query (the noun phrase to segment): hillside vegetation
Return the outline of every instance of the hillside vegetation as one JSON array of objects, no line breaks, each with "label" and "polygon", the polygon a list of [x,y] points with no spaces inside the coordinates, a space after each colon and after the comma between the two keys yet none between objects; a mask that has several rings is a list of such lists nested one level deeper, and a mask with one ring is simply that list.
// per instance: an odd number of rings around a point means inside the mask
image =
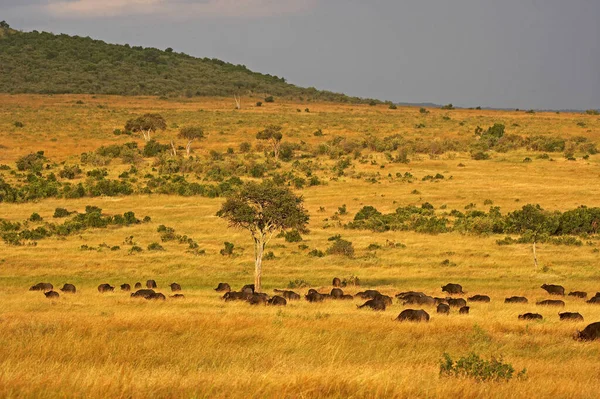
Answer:
[{"label": "hillside vegetation", "polygon": [[366,100],[311,88],[304,88],[286,83],[284,78],[253,72],[242,65],[235,65],[216,59],[194,57],[168,49],[164,51],[154,48],[109,44],[91,38],[41,32],[21,32],[13,30],[4,22],[0,29],[0,93],[33,93],[48,94],[71,93],[172,96],[226,96],[237,94],[256,97],[260,100],[265,96],[274,96],[314,100],[348,102],[365,102]]}]

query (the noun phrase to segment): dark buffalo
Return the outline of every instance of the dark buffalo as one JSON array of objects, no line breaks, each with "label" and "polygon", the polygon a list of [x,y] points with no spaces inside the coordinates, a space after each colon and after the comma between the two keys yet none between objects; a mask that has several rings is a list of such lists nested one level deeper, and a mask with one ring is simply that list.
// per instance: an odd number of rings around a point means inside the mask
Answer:
[{"label": "dark buffalo", "polygon": [[485,295],[475,295],[473,296],[468,298],[468,301],[475,302],[480,302],[489,303],[491,300],[489,296]]},{"label": "dark buffalo", "polygon": [[247,300],[248,303],[252,305],[260,305],[258,304],[266,305],[269,299],[268,295],[263,293],[253,293]]},{"label": "dark buffalo", "polygon": [[590,300],[586,301],[587,303],[592,304],[600,304],[600,297],[598,296],[594,296],[596,297],[592,297]]},{"label": "dark buffalo", "polygon": [[180,284],[176,283],[173,283],[169,285],[172,291],[172,292],[181,291],[181,287]]},{"label": "dark buffalo", "polygon": [[374,299],[371,299],[367,301],[362,305],[357,305],[357,309],[361,309],[365,307],[378,311],[383,311],[386,309],[386,305],[384,301],[378,298]]},{"label": "dark buffalo", "polygon": [[564,313],[559,313],[559,317],[561,321],[584,321],[584,320],[583,316],[579,313],[575,312],[562,312]]},{"label": "dark buffalo", "polygon": [[519,315],[518,318],[520,320],[543,320],[543,316],[537,313],[524,313],[526,314]]},{"label": "dark buffalo", "polygon": [[352,300],[355,298],[352,295],[348,294],[343,294],[345,295],[341,295],[343,296],[338,299],[342,300]]},{"label": "dark buffalo", "polygon": [[425,305],[434,306],[435,304],[435,300],[433,297],[425,295],[426,296],[417,296],[411,295],[406,297],[406,299],[403,303],[403,305],[415,304],[416,305]]},{"label": "dark buffalo", "polygon": [[35,285],[31,287],[30,287],[29,291],[48,291],[53,290],[53,285],[50,283],[39,283]]},{"label": "dark buffalo", "polygon": [[543,306],[560,306],[564,307],[565,306],[565,302],[561,300],[544,300],[536,303],[536,305]]},{"label": "dark buffalo", "polygon": [[375,290],[367,290],[358,293],[354,296],[364,299],[373,299],[377,296],[382,294],[379,291]]},{"label": "dark buffalo", "polygon": [[423,296],[427,295],[422,292],[409,291],[407,292],[402,292],[395,295],[395,297],[399,298],[400,299],[404,299],[408,296]]},{"label": "dark buffalo", "polygon": [[274,289],[274,292],[277,293],[281,294],[285,299],[290,300],[300,300],[301,298],[301,296],[293,291],[285,290]]},{"label": "dark buffalo", "polygon": [[151,289],[141,289],[131,294],[131,297],[134,298],[146,298],[155,294],[155,291]]},{"label": "dark buffalo", "polygon": [[141,289],[142,287],[142,286],[141,282],[136,282],[134,286],[134,289]]},{"label": "dark buffalo", "polygon": [[441,287],[443,292],[446,292],[452,295],[457,294],[464,294],[463,290],[461,285],[457,284],[450,283],[443,286]]},{"label": "dark buffalo", "polygon": [[579,340],[583,340],[587,341],[596,340],[600,339],[600,322],[596,322],[587,326],[583,331],[579,332],[578,333],[577,337]]},{"label": "dark buffalo", "polygon": [[146,285],[147,288],[152,289],[157,288],[157,285],[155,280],[147,280]]},{"label": "dark buffalo", "polygon": [[127,283],[125,284],[121,284],[120,288],[121,288],[122,291],[126,291],[127,292],[131,291],[131,287],[129,283],[128,285]]},{"label": "dark buffalo", "polygon": [[514,296],[513,297],[505,298],[505,303],[528,303],[528,299],[524,297]]},{"label": "dark buffalo", "polygon": [[393,300],[390,296],[384,295],[378,295],[380,296],[376,296],[374,299],[382,300],[386,305],[387,306],[391,306],[393,302]]},{"label": "dark buffalo", "polygon": [[287,302],[285,298],[280,296],[273,296],[273,297],[269,299],[267,303],[268,305],[279,306],[286,306],[287,304]]},{"label": "dark buffalo", "polygon": [[433,298],[436,305],[441,304],[446,304],[448,303],[448,299],[446,298],[435,297]]},{"label": "dark buffalo", "polygon": [[399,314],[396,320],[403,321],[423,322],[428,322],[430,318],[429,314],[423,310],[406,309]]},{"label": "dark buffalo", "polygon": [[253,284],[249,284],[242,287],[241,292],[252,294],[255,292],[255,285]]},{"label": "dark buffalo", "polygon": [[173,294],[175,295],[171,295],[170,298],[179,299],[185,299],[185,296],[182,294]]},{"label": "dark buffalo", "polygon": [[335,287],[341,287],[342,285],[342,284],[341,280],[337,277],[335,277],[332,282],[332,286]]},{"label": "dark buffalo", "polygon": [[226,301],[226,302],[240,300],[247,300],[252,294],[242,292],[230,291],[228,292],[227,292],[223,295],[222,299]]},{"label": "dark buffalo", "polygon": [[231,290],[231,288],[229,284],[227,283],[219,283],[217,287],[217,288],[213,289],[218,292],[230,292]]},{"label": "dark buffalo", "polygon": [[459,314],[469,314],[470,307],[468,306],[464,306],[459,309]]},{"label": "dark buffalo", "polygon": [[114,287],[109,284],[105,284],[107,283],[103,284],[100,284],[98,287],[98,291],[101,293],[109,292],[113,292],[114,291]]},{"label": "dark buffalo", "polygon": [[571,296],[584,299],[587,298],[587,293],[585,292],[577,291],[573,291],[569,293],[568,296]]},{"label": "dark buffalo", "polygon": [[336,299],[337,299],[341,298],[344,294],[343,290],[339,288],[333,288],[330,293],[331,298]]},{"label": "dark buffalo", "polygon": [[45,298],[54,299],[59,298],[59,293],[55,292],[57,291],[50,291],[46,292],[43,294],[47,297]]},{"label": "dark buffalo", "polygon": [[160,293],[154,293],[144,297],[145,299],[150,300],[166,300],[166,298],[164,294]]},{"label": "dark buffalo", "polygon": [[325,298],[323,295],[315,291],[316,292],[309,292],[305,297],[308,302],[322,302]]},{"label": "dark buffalo", "polygon": [[456,307],[461,308],[466,306],[467,304],[465,299],[461,298],[455,298],[457,299],[452,298],[448,298],[448,305],[451,307]]},{"label": "dark buffalo", "polygon": [[565,288],[559,285],[552,285],[544,284],[540,287],[545,290],[551,295],[559,295],[564,296],[565,294]]},{"label": "dark buffalo", "polygon": [[444,303],[439,303],[436,310],[438,314],[444,314],[448,315],[450,312],[450,306]]},{"label": "dark buffalo", "polygon": [[67,284],[69,283],[65,284],[64,284],[62,288],[60,290],[65,293],[76,293],[76,287],[72,284]]}]

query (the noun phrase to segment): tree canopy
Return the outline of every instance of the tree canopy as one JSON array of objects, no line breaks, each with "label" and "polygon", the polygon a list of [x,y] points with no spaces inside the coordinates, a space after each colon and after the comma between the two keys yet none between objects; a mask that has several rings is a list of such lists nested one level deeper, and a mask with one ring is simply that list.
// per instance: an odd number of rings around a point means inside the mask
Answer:
[{"label": "tree canopy", "polygon": [[125,130],[137,133],[140,132],[142,133],[146,141],[151,140],[150,133],[159,130],[165,130],[167,126],[166,121],[160,114],[147,113],[142,116],[132,119],[128,120],[125,126]]},{"label": "tree canopy", "polygon": [[189,156],[191,149],[191,145],[193,141],[202,139],[205,137],[203,129],[200,127],[194,126],[185,127],[179,130],[178,138],[179,137],[187,140],[186,150],[186,154]]}]

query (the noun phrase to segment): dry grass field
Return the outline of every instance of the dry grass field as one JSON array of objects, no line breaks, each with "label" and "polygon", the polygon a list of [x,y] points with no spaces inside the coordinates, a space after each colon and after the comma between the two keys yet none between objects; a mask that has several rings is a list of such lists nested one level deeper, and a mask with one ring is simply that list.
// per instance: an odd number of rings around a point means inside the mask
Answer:
[{"label": "dry grass field", "polygon": [[[151,194],[73,199],[53,198],[24,203],[0,203],[0,219],[23,223],[34,211],[50,222],[57,206],[82,212],[86,205],[96,205],[108,216],[133,210],[138,218],[149,215],[153,221],[133,226],[90,229],[64,238],[52,237],[39,241],[36,246],[0,246],[0,397],[227,398],[237,396],[257,398],[379,398],[383,397],[466,398],[595,398],[600,390],[600,342],[577,342],[572,336],[591,322],[600,321],[600,306],[567,296],[565,311],[581,312],[586,322],[560,322],[557,308],[535,306],[535,302],[549,297],[540,287],[544,283],[564,285],[567,290],[600,291],[600,240],[588,236],[582,246],[538,244],[539,267],[534,269],[530,245],[497,245],[498,235],[423,234],[407,231],[373,232],[343,228],[365,204],[389,213],[400,206],[430,204],[461,210],[471,203],[483,211],[489,199],[505,213],[529,204],[540,204],[544,209],[565,211],[582,205],[600,207],[600,154],[568,161],[561,153],[550,153],[552,160],[536,158],[539,154],[525,149],[493,154],[489,160],[475,161],[465,151],[450,151],[435,157],[415,153],[408,164],[387,162],[383,154],[363,149],[371,163],[353,162],[346,176],[335,177],[330,171],[336,161],[321,156],[312,160],[320,164],[319,175],[327,184],[300,189],[311,218],[303,243],[290,243],[275,237],[267,247],[276,257],[263,263],[263,289],[268,293],[300,278],[321,292],[329,291],[332,278],[360,277],[361,286],[344,289],[351,294],[371,287],[389,295],[411,289],[442,297],[441,286],[449,282],[460,283],[469,294],[488,294],[491,304],[471,304],[470,315],[437,316],[433,307],[425,307],[432,317],[429,323],[401,323],[394,320],[404,307],[396,302],[383,313],[356,309],[361,300],[312,304],[302,300],[280,308],[223,302],[213,288],[220,282],[229,282],[234,290],[253,281],[253,248],[249,233],[228,228],[227,223],[215,215],[224,199]],[[233,110],[233,99],[161,100],[154,98],[0,95],[0,163],[13,167],[19,157],[42,149],[53,163],[79,164],[79,154],[106,145],[136,141],[143,147],[142,137],[115,136],[113,129],[122,129],[127,119],[145,112],[158,112],[167,119],[168,129],[155,137],[165,143],[176,137],[179,126],[202,125],[209,136],[194,146],[196,155],[209,160],[209,150],[223,152],[246,141],[256,144],[255,133],[271,123],[283,126],[284,141],[305,143],[313,148],[337,135],[360,141],[367,134],[383,137],[398,133],[410,139],[442,140],[472,137],[474,129],[502,122],[513,135],[583,136],[600,146],[600,117],[585,114],[431,109],[427,115],[414,108],[339,104],[278,102],[255,107],[256,99],[244,98],[242,111]],[[481,382],[438,375],[444,352],[456,358],[473,352],[485,358],[501,357],[518,371],[527,368],[526,378],[502,382]],[[166,295],[169,283],[180,282],[186,299],[158,302],[133,299],[117,289],[120,283],[144,282],[152,277]],[[161,223],[195,239],[206,254],[196,257],[177,242],[163,242],[164,252],[146,251],[148,244],[161,241],[157,228]],[[335,233],[352,242],[356,251],[354,258],[331,255],[320,258],[310,257],[297,244],[325,251]],[[78,293],[51,300],[27,288],[41,281],[76,284]],[[129,235],[145,251],[129,255],[123,243]],[[505,296],[526,295],[529,305],[504,305]],[[115,160],[107,167],[113,179],[130,167]],[[543,314],[542,322],[519,321],[516,316],[529,311]],[[226,240],[237,248],[234,258],[218,254]],[[115,293],[99,294],[96,288],[101,282],[117,286]],[[124,249],[83,251],[81,245],[97,247],[103,243]],[[151,158],[137,165],[141,175],[152,170]],[[447,178],[436,182],[420,180],[438,172]],[[411,183],[393,177],[408,172],[416,177]],[[345,203],[348,214],[334,215]],[[291,163],[282,163],[282,171],[294,169]],[[381,248],[369,251],[369,244],[380,244]],[[0,171],[9,182],[15,177]],[[312,135],[319,128],[325,136]]]}]

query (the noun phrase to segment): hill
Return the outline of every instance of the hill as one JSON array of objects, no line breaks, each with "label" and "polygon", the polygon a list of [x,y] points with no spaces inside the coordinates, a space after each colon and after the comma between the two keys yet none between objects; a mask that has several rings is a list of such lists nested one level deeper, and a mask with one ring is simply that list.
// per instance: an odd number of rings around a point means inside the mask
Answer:
[{"label": "hill", "polygon": [[287,83],[284,78],[254,72],[242,65],[236,65],[216,59],[194,57],[168,49],[164,50],[111,44],[89,38],[42,32],[22,32],[11,29],[4,20],[0,26],[0,92],[10,93],[66,94],[158,95],[163,96],[228,96],[238,93],[244,95],[267,96],[342,102],[372,102],[367,100],[312,88],[303,88]]}]

